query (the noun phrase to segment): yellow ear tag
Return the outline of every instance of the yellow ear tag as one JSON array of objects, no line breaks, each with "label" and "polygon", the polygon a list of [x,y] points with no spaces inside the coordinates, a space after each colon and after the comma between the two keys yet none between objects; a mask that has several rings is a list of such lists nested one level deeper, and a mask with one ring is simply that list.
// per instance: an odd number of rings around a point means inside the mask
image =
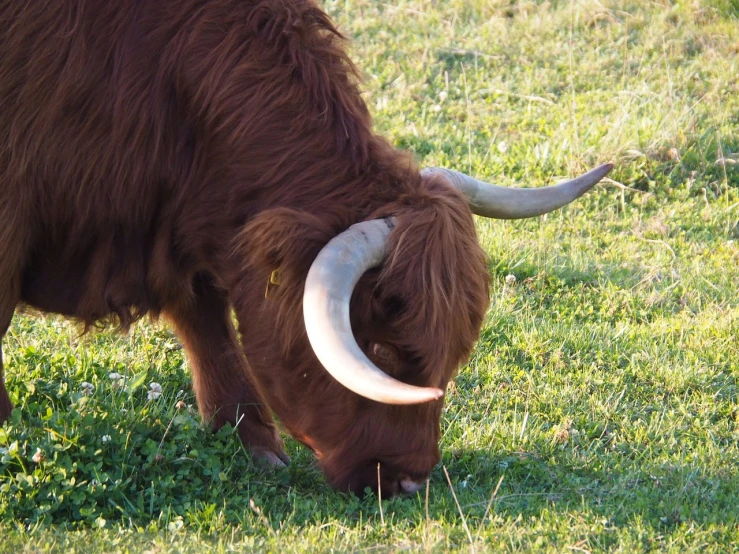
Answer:
[{"label": "yellow ear tag", "polygon": [[270,286],[279,286],[281,281],[281,273],[279,267],[271,272],[270,276],[267,283],[265,290],[265,299],[268,298],[269,293],[270,289]]}]

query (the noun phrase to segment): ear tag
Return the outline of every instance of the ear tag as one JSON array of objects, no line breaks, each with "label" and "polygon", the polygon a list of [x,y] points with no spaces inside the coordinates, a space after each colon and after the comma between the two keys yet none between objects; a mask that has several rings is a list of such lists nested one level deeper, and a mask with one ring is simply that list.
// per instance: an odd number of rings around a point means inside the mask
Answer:
[{"label": "ear tag", "polygon": [[274,286],[276,287],[280,285],[281,280],[281,276],[280,267],[271,272],[270,276],[267,283],[265,290],[265,299],[269,297],[270,286]]}]

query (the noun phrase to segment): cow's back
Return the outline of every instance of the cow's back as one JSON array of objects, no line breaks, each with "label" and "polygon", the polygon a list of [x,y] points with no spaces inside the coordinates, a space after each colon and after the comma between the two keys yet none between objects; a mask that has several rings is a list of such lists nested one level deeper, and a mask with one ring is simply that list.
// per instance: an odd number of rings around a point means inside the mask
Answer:
[{"label": "cow's back", "polygon": [[0,130],[6,138],[4,157],[7,162],[2,169],[6,186],[21,187],[35,196],[35,218],[38,224],[55,227],[71,219],[80,222],[89,219],[103,225],[115,220],[140,225],[150,220],[158,196],[172,183],[171,169],[162,163],[171,157],[186,130],[180,113],[175,114],[177,97],[172,90],[172,75],[162,71],[157,55],[156,36],[143,30],[140,11],[146,2],[69,1],[49,2],[29,0],[25,2],[4,1],[0,10],[0,97],[4,109],[0,113]]},{"label": "cow's back", "polygon": [[[110,2],[106,0],[0,1],[0,132],[9,139],[0,145],[0,206],[16,205],[30,245],[24,264],[24,299],[42,308],[78,316],[89,323],[116,312],[125,323],[188,290],[193,273],[205,270],[219,277],[240,225],[261,210],[281,204],[314,211],[324,209],[330,196],[337,230],[370,213],[393,192],[380,183],[404,181],[385,172],[410,170],[408,161],[371,133],[369,115],[358,91],[354,70],[330,21],[311,1],[163,0]],[[363,176],[377,175],[377,189],[374,184]]]}]

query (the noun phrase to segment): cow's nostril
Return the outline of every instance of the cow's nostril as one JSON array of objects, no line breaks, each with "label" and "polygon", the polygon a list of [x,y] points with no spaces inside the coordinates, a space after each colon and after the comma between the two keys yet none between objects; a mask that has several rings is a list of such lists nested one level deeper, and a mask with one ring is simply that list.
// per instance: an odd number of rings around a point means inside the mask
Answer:
[{"label": "cow's nostril", "polygon": [[399,486],[400,490],[407,494],[413,494],[418,492],[423,486],[424,482],[420,481],[416,482],[409,478],[402,478],[399,482]]}]

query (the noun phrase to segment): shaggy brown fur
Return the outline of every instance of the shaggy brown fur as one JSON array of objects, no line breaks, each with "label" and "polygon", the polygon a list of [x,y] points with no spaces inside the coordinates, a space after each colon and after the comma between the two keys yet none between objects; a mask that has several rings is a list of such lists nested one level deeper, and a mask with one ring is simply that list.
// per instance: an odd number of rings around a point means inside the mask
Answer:
[{"label": "shaggy brown fur", "polygon": [[[290,432],[316,451],[329,481],[337,487],[358,491],[377,484],[376,463],[382,462],[383,494],[394,492],[401,477],[423,478],[437,462],[441,403],[402,407],[379,405],[347,391],[325,372],[310,349],[302,319],[302,288],[310,264],[326,241],[355,222],[394,214],[398,219],[386,265],[363,276],[351,301],[356,340],[383,369],[405,382],[444,387],[472,348],[488,302],[487,275],[467,202],[439,178],[423,179],[409,157],[372,133],[370,117],[358,89],[356,73],[343,48],[342,39],[325,14],[309,0],[161,0],[157,2],[90,0],[0,0],[0,229],[0,338],[4,334],[19,302],[77,318],[89,326],[115,317],[124,328],[145,314],[162,314],[172,321],[188,352],[201,414],[217,426],[239,420],[241,438],[257,455],[271,452],[285,457],[269,411],[276,413]],[[0,355],[0,422],[12,409],[3,381]],[[282,270],[282,283],[264,298],[266,280],[275,268]],[[239,325],[240,345],[229,315],[234,307]]]}]

